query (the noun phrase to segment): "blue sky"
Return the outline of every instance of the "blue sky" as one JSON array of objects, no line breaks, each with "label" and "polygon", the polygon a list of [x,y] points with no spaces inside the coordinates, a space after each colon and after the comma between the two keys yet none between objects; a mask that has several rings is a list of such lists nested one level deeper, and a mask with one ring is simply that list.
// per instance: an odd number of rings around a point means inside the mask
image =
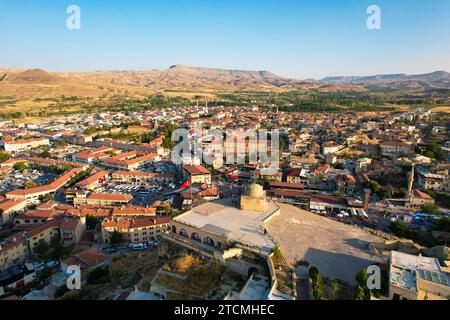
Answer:
[{"label": "blue sky", "polygon": [[[254,0],[126,0],[39,0],[15,1],[0,0],[0,67],[37,67],[52,71],[129,70],[164,69],[174,64],[237,69],[268,70],[281,75],[300,79],[339,75],[361,75],[381,73],[419,73],[440,70],[450,71],[450,0],[298,0],[294,1]],[[66,8],[74,3],[81,8],[81,30],[69,31],[66,27]],[[375,4],[381,8],[382,30],[367,30],[367,6]]]}]

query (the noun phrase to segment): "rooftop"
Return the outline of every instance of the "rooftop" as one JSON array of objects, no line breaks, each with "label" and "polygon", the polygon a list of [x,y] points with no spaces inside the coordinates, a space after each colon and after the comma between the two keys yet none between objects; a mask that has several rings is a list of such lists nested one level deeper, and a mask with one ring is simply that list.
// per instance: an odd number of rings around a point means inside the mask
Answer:
[{"label": "rooftop", "polygon": [[174,220],[186,224],[202,229],[206,231],[224,236],[228,236],[229,239],[248,246],[257,247],[267,253],[271,252],[275,245],[264,233],[262,226],[264,220],[277,212],[279,208],[276,204],[269,202],[268,203],[266,212],[246,211],[240,209],[227,200],[216,200],[218,201],[209,202],[199,205],[188,212],[175,218]]}]

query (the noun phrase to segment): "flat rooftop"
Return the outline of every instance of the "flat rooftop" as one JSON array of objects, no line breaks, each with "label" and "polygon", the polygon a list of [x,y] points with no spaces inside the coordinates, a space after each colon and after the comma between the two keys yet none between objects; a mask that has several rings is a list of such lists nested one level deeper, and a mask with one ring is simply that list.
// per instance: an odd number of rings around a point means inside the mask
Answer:
[{"label": "flat rooftop", "polygon": [[438,282],[443,281],[440,276],[440,266],[437,259],[409,254],[396,251],[391,251],[391,260],[390,281],[391,285],[394,285],[398,287],[402,287],[413,291],[417,291],[416,278],[416,271],[418,271],[420,276],[424,279],[429,281]]},{"label": "flat rooftop", "polygon": [[264,234],[264,230],[262,225],[264,220],[277,212],[279,208],[275,203],[268,202],[266,212],[244,211],[233,205],[231,201],[227,200],[216,200],[218,201],[209,202],[202,204],[194,208],[190,211],[178,217],[174,218],[174,221],[187,224],[209,232],[225,236],[232,240],[248,246],[256,247],[266,253],[270,253],[276,245],[273,242],[269,237]]},{"label": "flat rooftop", "polygon": [[282,252],[287,261],[293,266],[299,261],[308,262],[310,266],[316,266],[322,274],[332,279],[340,279],[355,284],[355,276],[361,269],[378,262],[384,262],[379,258],[371,255],[368,245],[372,242],[384,242],[384,239],[367,232],[358,227],[349,225],[311,213],[294,206],[280,203],[281,213],[265,224],[267,230],[279,244]]}]

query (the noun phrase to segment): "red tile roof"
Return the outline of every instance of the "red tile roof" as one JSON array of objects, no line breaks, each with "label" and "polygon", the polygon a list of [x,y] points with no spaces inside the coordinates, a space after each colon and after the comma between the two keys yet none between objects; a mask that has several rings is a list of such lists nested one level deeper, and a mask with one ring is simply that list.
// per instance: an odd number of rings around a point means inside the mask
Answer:
[{"label": "red tile roof", "polygon": [[186,165],[183,167],[189,174],[194,175],[207,174],[211,173],[204,167],[200,165]]}]

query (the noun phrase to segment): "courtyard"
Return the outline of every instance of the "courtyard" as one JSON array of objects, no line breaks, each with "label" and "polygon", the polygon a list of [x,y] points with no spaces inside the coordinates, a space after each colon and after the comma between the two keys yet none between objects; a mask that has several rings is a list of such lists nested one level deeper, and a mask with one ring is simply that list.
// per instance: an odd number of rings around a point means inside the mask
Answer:
[{"label": "courtyard", "polygon": [[300,262],[307,262],[311,266],[316,266],[322,274],[332,279],[339,279],[354,284],[356,275],[361,269],[378,262],[385,262],[369,253],[368,246],[369,242],[383,242],[383,239],[363,230],[358,227],[344,224],[303,210],[293,206],[279,203],[281,211],[280,215],[273,218],[264,226],[279,244],[284,257],[292,266]]}]

